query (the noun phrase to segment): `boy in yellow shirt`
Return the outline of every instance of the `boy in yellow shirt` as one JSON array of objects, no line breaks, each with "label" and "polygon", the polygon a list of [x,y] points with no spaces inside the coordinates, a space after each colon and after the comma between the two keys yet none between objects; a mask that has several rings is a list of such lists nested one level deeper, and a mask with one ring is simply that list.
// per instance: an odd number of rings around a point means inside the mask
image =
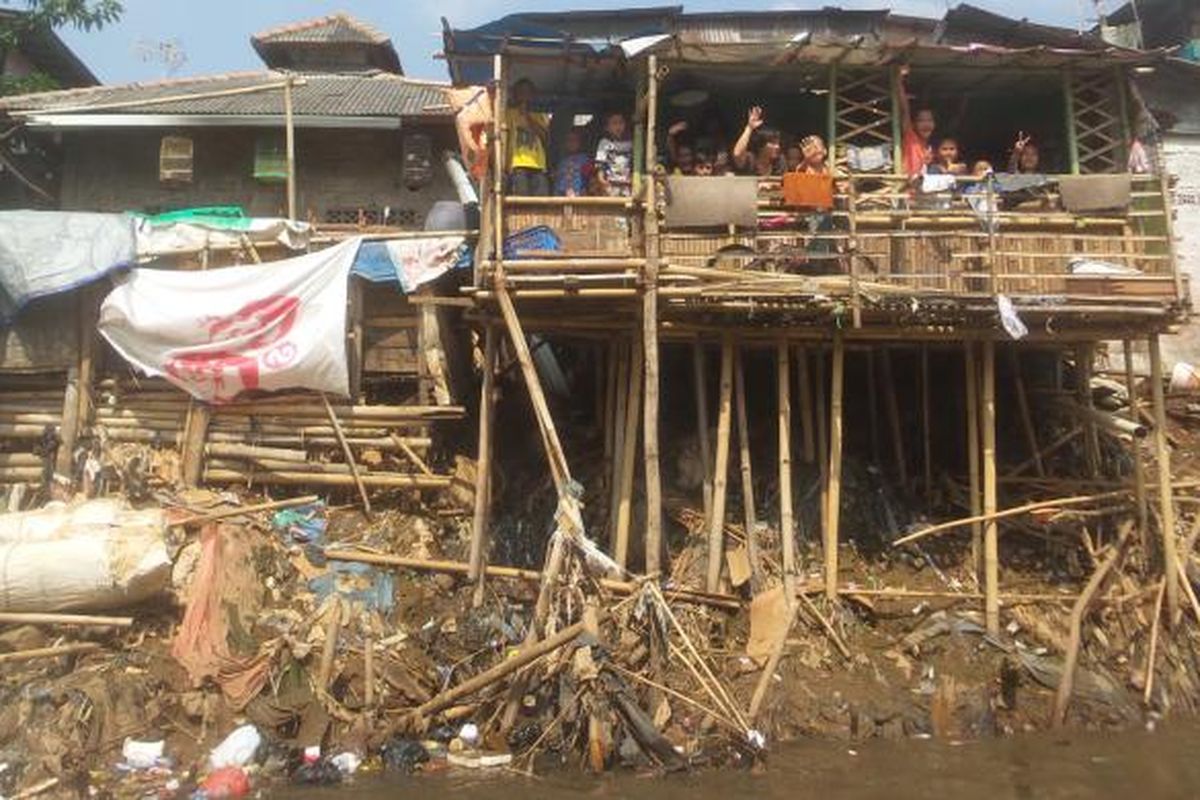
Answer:
[{"label": "boy in yellow shirt", "polygon": [[508,169],[510,194],[521,196],[545,196],[551,192],[547,170],[546,141],[550,123],[549,115],[531,110],[535,89],[534,84],[529,79],[520,79],[513,85],[510,105],[505,114],[508,133]]}]

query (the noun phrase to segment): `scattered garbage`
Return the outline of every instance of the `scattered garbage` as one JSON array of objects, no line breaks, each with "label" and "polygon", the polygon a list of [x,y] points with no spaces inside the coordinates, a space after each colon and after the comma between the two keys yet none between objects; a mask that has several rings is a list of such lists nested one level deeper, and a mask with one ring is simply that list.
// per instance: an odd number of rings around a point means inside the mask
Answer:
[{"label": "scattered garbage", "polygon": [[413,773],[430,760],[430,756],[425,747],[420,742],[398,736],[387,742],[381,749],[381,756],[386,770],[409,774]]},{"label": "scattered garbage", "polygon": [[233,766],[226,766],[214,770],[206,776],[199,786],[200,797],[193,796],[193,800],[232,800],[246,796],[251,790],[250,780],[246,773],[241,767]]},{"label": "scattered garbage", "polygon": [[161,740],[155,741],[139,741],[128,738],[123,742],[122,755],[125,765],[134,769],[147,769],[164,765],[164,757],[165,741]]},{"label": "scattered garbage", "polygon": [[234,730],[210,753],[209,764],[214,769],[220,769],[226,767],[243,767],[252,761],[262,742],[261,734],[253,724],[246,724]]},{"label": "scattered garbage", "polygon": [[317,760],[300,764],[291,774],[291,782],[298,784],[324,786],[333,785],[341,782],[345,773],[332,759],[324,758],[318,758]]},{"label": "scattered garbage", "polygon": [[358,754],[347,751],[339,754],[330,759],[331,763],[345,776],[352,776],[357,772],[362,763],[362,759]]}]

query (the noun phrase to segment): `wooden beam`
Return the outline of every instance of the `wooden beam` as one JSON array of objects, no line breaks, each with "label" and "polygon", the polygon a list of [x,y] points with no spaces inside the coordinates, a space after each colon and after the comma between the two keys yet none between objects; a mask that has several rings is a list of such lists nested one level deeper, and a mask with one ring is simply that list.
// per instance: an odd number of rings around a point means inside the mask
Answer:
[{"label": "wooden beam", "polygon": [[[981,416],[983,443],[983,514],[994,515],[997,509],[996,424],[995,391],[995,346],[992,340],[984,340],[983,345]],[[984,522],[984,529],[985,621],[989,635],[995,636],[999,634],[998,522],[993,516]]]},{"label": "wooden beam", "polygon": [[709,522],[706,591],[716,592],[719,586],[723,555],[723,538],[727,485],[727,476],[731,419],[734,348],[731,337],[724,337],[721,346],[721,363],[717,437],[713,483],[713,511]]},{"label": "wooden beam", "polygon": [[794,516],[793,511],[793,487],[791,463],[791,409],[790,386],[791,376],[789,346],[786,341],[779,341],[776,350],[779,468],[780,528],[782,552],[783,582],[788,599],[795,598],[795,579],[796,573]]},{"label": "wooden beam", "polygon": [[753,584],[752,588],[755,592],[761,586],[762,574],[758,550],[756,530],[757,526],[751,457],[751,452],[744,380],[744,365],[745,349],[739,347],[735,353],[735,404],[736,410],[745,532],[748,554],[751,566]]},{"label": "wooden beam", "polygon": [[492,461],[494,457],[492,452],[493,438],[492,432],[495,403],[494,381],[498,352],[498,332],[496,326],[488,325],[485,331],[485,340],[481,386],[474,509],[469,557],[468,581],[476,584],[475,605],[482,605],[483,598],[487,543],[490,526]]},{"label": "wooden beam", "polygon": [[1148,339],[1151,373],[1150,377],[1154,418],[1154,439],[1157,463],[1161,534],[1161,544],[1168,613],[1167,619],[1172,624],[1176,623],[1180,605],[1180,595],[1178,559],[1175,531],[1176,515],[1171,483],[1170,449],[1167,439],[1167,419],[1164,391],[1162,361],[1158,336],[1154,333]]},{"label": "wooden beam", "polygon": [[837,596],[838,551],[843,440],[843,414],[844,358],[845,350],[842,333],[838,331],[834,333],[831,377],[829,479],[827,524],[824,537],[825,575],[826,597],[832,600]]}]

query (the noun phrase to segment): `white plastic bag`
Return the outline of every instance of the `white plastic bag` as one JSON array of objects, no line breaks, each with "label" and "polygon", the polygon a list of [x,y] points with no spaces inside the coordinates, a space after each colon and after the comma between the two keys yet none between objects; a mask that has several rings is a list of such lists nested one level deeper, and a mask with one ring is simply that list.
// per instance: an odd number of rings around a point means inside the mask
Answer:
[{"label": "white plastic bag", "polygon": [[211,751],[209,759],[210,767],[215,770],[225,767],[243,767],[251,761],[262,742],[262,738],[256,727],[251,724],[246,724],[234,730],[218,745]]}]

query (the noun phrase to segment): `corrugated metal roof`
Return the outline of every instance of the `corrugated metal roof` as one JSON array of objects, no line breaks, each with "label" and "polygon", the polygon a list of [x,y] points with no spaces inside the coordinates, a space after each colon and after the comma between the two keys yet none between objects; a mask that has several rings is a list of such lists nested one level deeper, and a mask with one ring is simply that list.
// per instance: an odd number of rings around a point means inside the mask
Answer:
[{"label": "corrugated metal roof", "polygon": [[[254,73],[235,73],[141,84],[109,86],[0,98],[0,111],[31,111],[88,113],[91,106],[99,108],[120,104],[123,114],[223,115],[260,115],[283,114],[283,92],[278,88],[212,97],[188,97],[223,91],[278,84],[287,77],[284,73],[262,71]],[[450,116],[444,84],[414,80],[388,73],[362,75],[297,74],[293,94],[293,111],[298,116]]]}]

